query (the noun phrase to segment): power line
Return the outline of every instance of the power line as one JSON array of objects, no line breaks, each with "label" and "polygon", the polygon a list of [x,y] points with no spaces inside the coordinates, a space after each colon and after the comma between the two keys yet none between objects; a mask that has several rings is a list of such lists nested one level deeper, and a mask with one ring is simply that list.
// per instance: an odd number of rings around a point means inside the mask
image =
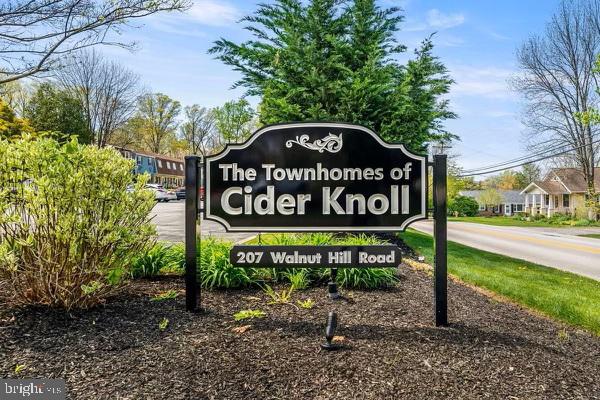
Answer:
[{"label": "power line", "polygon": [[[530,158],[540,156],[549,152],[564,148],[569,144],[560,144],[562,145],[557,145],[530,155],[518,157],[514,159],[501,162],[502,163],[493,164],[486,166],[467,170],[463,170],[462,173],[469,173],[478,172],[510,164],[521,161],[524,161]],[[591,139],[594,140],[596,135],[592,135]]]},{"label": "power line", "polygon": [[[571,148],[557,153],[555,153],[535,159],[526,161],[519,164],[513,165],[506,167],[493,170],[488,170],[481,172],[475,172],[464,174],[458,175],[458,177],[465,177],[481,175],[493,173],[517,167],[536,162],[555,157],[562,154],[568,153],[583,147],[600,143],[600,139],[591,142],[590,143]],[[547,151],[538,154],[542,154],[547,153]],[[534,155],[530,157],[537,156]]]},{"label": "power line", "polygon": [[462,171],[465,173],[477,172],[494,168],[510,164],[517,162],[526,160],[530,158],[539,156],[547,153],[553,151],[563,148],[568,145],[563,144],[563,145],[556,146],[537,153],[519,157],[514,159],[504,161],[500,163],[488,165],[483,167],[476,168]]}]

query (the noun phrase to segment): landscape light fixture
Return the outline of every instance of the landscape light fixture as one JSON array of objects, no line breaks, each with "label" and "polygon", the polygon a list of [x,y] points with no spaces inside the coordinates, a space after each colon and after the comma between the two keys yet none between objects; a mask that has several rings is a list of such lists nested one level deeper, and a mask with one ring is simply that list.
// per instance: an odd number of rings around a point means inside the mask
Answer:
[{"label": "landscape light fixture", "polygon": [[337,275],[337,268],[332,268],[330,272],[330,280],[328,283],[328,297],[333,300],[337,299],[341,296],[340,295],[337,289],[337,285],[336,281]]},{"label": "landscape light fixture", "polygon": [[331,311],[328,315],[326,330],[325,331],[326,343],[321,344],[321,348],[328,351],[336,350],[340,348],[340,346],[336,344],[332,343],[337,325],[337,312]]}]

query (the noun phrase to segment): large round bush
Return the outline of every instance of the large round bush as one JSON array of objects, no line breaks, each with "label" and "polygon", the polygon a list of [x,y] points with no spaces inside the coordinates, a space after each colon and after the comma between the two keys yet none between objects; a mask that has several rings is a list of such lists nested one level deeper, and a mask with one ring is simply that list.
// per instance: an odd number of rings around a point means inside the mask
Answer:
[{"label": "large round bush", "polygon": [[452,214],[458,213],[459,216],[475,216],[479,210],[479,206],[476,200],[470,197],[464,196],[457,196],[449,203],[448,210],[449,214],[454,215]]},{"label": "large round bush", "polygon": [[16,141],[0,140],[0,278],[8,280],[16,300],[28,304],[41,304],[66,308],[94,306],[115,292],[127,277],[132,258],[154,238],[154,230],[148,216],[154,204],[153,193],[143,189],[146,179],[140,179],[134,184],[132,172],[134,165],[132,160],[125,159],[114,149],[80,145],[74,140],[62,145],[50,139],[30,140],[26,138]]}]

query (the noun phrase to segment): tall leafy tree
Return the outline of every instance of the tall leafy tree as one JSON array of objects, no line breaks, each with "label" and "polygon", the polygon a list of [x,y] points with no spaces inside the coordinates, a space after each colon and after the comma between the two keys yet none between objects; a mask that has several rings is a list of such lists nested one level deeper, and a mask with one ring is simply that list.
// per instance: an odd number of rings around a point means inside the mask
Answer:
[{"label": "tall leafy tree", "polygon": [[413,150],[424,151],[428,142],[449,140],[455,137],[443,129],[442,124],[445,119],[455,117],[442,97],[447,93],[452,82],[444,66],[432,53],[433,46],[430,38],[426,39],[413,60],[406,65],[399,64],[393,57],[406,49],[394,38],[402,19],[397,8],[382,9],[372,0],[341,1],[337,0],[278,0],[271,4],[261,4],[255,13],[242,19],[248,24],[245,28],[253,34],[253,39],[240,44],[223,38],[217,41],[210,52],[242,74],[242,78],[233,85],[246,87],[248,95],[261,96],[260,123],[313,120],[332,120],[361,124],[371,128],[389,141],[406,143]]},{"label": "tall leafy tree", "polygon": [[206,155],[211,145],[211,140],[216,132],[215,125],[215,114],[214,110],[194,104],[194,105],[185,107],[184,112],[186,118],[180,129],[182,138],[188,145],[190,151],[194,154]]},{"label": "tall leafy tree", "polygon": [[248,102],[244,99],[226,102],[223,106],[217,107],[214,111],[215,125],[221,137],[223,144],[230,143],[237,143],[243,141],[250,136],[253,130],[253,121],[254,111]]},{"label": "tall leafy tree", "polygon": [[30,98],[25,110],[25,117],[28,118],[31,125],[36,131],[50,131],[55,133],[54,137],[60,141],[66,141],[73,135],[77,136],[80,143],[90,143],[91,137],[87,122],[84,108],[77,98],[73,97],[69,92],[60,89],[48,82],[40,84],[31,98]]},{"label": "tall leafy tree", "polygon": [[162,93],[152,93],[141,96],[139,100],[137,117],[142,120],[143,139],[148,149],[153,152],[158,153],[164,150],[168,142],[175,137],[175,133],[178,127],[177,117],[179,116],[181,110],[181,106],[179,102]]},{"label": "tall leafy tree", "polygon": [[10,139],[17,138],[25,134],[36,134],[27,121],[17,117],[15,113],[7,103],[0,98],[0,139]]}]

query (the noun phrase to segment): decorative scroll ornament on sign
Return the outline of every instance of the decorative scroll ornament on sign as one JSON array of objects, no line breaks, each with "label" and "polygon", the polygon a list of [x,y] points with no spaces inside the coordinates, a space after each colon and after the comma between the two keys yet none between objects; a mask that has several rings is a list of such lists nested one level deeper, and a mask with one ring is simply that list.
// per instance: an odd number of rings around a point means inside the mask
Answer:
[{"label": "decorative scroll ornament on sign", "polygon": [[315,150],[322,154],[325,151],[332,153],[336,153],[341,149],[343,144],[341,132],[338,136],[330,133],[327,136],[321,139],[318,139],[313,142],[309,142],[309,135],[303,134],[305,135],[297,136],[295,140],[289,140],[285,143],[287,148],[291,148],[294,143],[311,150]]}]

